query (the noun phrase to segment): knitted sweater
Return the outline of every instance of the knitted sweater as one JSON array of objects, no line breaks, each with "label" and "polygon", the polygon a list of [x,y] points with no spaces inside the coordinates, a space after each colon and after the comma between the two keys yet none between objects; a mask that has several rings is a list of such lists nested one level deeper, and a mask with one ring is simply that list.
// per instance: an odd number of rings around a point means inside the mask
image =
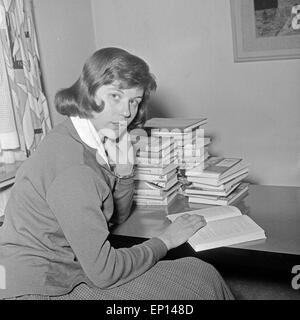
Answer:
[{"label": "knitted sweater", "polygon": [[114,249],[107,240],[109,233],[109,224],[120,224],[127,219],[130,213],[133,196],[133,178],[117,178],[105,164],[100,165],[96,159],[96,150],[86,145],[80,138],[71,121],[68,119],[56,127],[46,136],[32,156],[21,166],[16,176],[16,180],[6,207],[4,224],[0,229],[0,269],[2,273],[2,286],[0,283],[0,298],[10,297],[28,294],[38,294],[52,296],[66,294],[80,282],[85,282],[92,286],[103,288],[112,288],[132,280],[145,272],[167,253],[167,247],[159,238],[153,238],[130,248]]}]

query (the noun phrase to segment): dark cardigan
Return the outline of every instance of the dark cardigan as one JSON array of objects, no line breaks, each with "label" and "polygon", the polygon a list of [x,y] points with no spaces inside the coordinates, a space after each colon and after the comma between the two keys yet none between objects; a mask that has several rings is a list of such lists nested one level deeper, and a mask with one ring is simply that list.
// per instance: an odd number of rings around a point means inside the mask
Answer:
[{"label": "dark cardigan", "polygon": [[70,292],[80,281],[101,288],[111,288],[125,283],[144,273],[167,253],[167,248],[160,239],[154,238],[131,248],[114,249],[107,240],[110,224],[121,223],[129,217],[133,195],[133,178],[120,179],[111,172],[107,165],[99,164],[96,159],[96,150],[89,147],[81,140],[71,121],[67,119],[52,130],[44,139],[36,151],[20,168],[6,208],[4,225],[0,228],[0,268],[5,274],[5,290],[0,285],[0,298],[18,296],[27,294],[60,295]]}]

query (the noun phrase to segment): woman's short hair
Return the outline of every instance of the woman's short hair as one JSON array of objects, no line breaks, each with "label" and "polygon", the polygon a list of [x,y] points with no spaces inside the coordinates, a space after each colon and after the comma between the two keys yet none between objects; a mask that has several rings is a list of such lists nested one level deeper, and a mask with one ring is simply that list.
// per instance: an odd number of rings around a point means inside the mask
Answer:
[{"label": "woman's short hair", "polygon": [[139,107],[138,113],[129,127],[133,128],[144,122],[145,116],[145,110],[151,91],[155,90],[157,85],[154,76],[149,72],[149,67],[145,61],[138,57],[122,49],[111,47],[98,50],[86,61],[79,79],[70,87],[57,92],[55,98],[55,105],[58,112],[63,115],[70,116],[78,116],[82,118],[92,118],[92,112],[101,112],[104,108],[104,101],[100,106],[96,103],[94,97],[97,89],[103,85],[111,84],[117,80],[120,84],[120,88],[127,89],[137,87],[144,90],[144,95]]}]

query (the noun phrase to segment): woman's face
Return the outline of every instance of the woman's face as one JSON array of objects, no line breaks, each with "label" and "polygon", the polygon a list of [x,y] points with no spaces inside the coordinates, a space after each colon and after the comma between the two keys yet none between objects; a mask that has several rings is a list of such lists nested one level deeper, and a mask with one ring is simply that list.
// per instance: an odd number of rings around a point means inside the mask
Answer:
[{"label": "woman's face", "polygon": [[104,102],[104,110],[99,113],[93,113],[94,118],[90,119],[100,136],[104,136],[114,140],[126,132],[128,126],[135,117],[138,111],[138,107],[143,98],[144,90],[140,88],[121,89],[116,82],[111,84],[102,86],[95,92],[95,102],[99,105]]}]

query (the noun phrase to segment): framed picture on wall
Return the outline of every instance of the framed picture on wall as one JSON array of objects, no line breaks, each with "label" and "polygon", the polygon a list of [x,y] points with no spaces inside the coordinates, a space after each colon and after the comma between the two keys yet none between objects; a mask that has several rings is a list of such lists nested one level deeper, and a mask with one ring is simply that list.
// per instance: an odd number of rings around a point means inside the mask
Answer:
[{"label": "framed picture on wall", "polygon": [[237,62],[281,59],[296,59],[300,58],[300,0],[231,0],[231,12],[234,52],[234,61]]}]

